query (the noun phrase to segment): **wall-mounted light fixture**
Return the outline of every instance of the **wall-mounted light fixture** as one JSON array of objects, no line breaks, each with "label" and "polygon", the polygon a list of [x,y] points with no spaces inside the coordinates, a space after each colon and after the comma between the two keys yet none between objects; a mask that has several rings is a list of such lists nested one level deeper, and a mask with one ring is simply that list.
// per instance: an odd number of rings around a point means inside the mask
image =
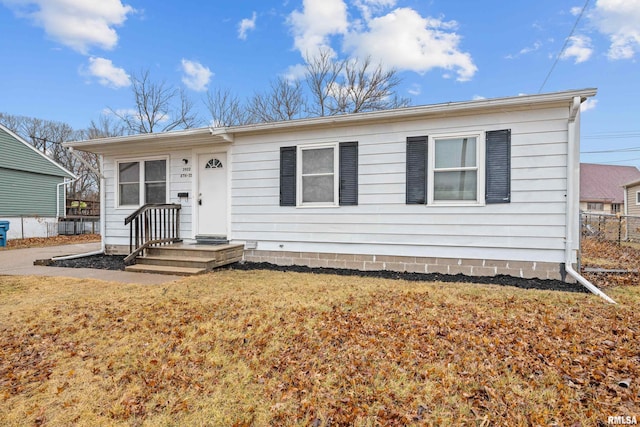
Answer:
[{"label": "wall-mounted light fixture", "polygon": [[186,166],[187,163],[188,165],[189,159],[185,158],[184,158],[182,160]]}]

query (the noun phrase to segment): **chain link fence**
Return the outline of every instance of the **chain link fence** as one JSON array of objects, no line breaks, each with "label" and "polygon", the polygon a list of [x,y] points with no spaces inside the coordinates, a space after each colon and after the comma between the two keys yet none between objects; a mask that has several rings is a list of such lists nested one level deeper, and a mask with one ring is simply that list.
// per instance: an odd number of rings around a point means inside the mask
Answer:
[{"label": "chain link fence", "polygon": [[590,237],[605,240],[618,242],[627,241],[640,242],[640,216],[626,216],[628,215],[593,213],[583,212],[581,215],[581,232],[583,237]]}]

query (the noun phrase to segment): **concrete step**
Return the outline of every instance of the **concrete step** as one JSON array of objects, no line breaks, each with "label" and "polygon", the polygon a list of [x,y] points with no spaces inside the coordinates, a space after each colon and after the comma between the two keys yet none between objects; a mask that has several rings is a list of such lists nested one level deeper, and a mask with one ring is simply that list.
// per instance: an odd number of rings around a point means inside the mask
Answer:
[{"label": "concrete step", "polygon": [[152,265],[136,264],[125,267],[125,271],[152,273],[157,274],[178,275],[185,276],[201,274],[206,272],[207,270],[203,268],[183,267],[168,266],[158,265]]}]

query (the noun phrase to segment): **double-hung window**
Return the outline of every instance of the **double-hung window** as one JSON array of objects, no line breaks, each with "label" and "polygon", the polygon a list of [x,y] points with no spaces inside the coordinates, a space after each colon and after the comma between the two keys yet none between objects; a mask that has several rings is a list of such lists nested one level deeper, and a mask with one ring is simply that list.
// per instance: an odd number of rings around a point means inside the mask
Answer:
[{"label": "double-hung window", "polygon": [[478,202],[479,194],[482,190],[479,185],[479,157],[480,153],[479,144],[479,135],[468,136],[436,138],[432,138],[430,151],[434,153],[432,162],[431,175],[433,185],[429,187],[430,196],[429,200],[435,203],[442,202]]},{"label": "double-hung window", "polygon": [[280,206],[317,207],[326,207],[352,205],[358,205],[358,142],[342,142],[340,143],[322,144],[281,147],[280,160]]},{"label": "double-hung window", "polygon": [[436,205],[448,204],[459,205],[474,205],[510,202],[510,183],[511,133],[509,129],[493,131],[446,135],[419,136],[407,138],[406,153],[407,158],[406,169],[406,203]]},{"label": "double-hung window", "polygon": [[148,203],[166,203],[167,197],[167,159],[153,159],[155,160],[135,161],[124,161],[118,163],[118,206],[137,206]]},{"label": "double-hung window", "polygon": [[338,198],[338,187],[336,166],[338,163],[338,151],[335,144],[330,146],[300,146],[298,152],[298,174],[301,179],[301,184],[299,188],[298,200],[300,200],[302,205],[318,205],[335,206]]}]

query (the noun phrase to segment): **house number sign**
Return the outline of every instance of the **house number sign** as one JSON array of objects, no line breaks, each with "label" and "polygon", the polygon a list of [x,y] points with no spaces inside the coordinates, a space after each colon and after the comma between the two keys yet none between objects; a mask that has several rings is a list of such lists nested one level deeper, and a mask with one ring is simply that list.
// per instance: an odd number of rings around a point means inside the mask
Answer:
[{"label": "house number sign", "polygon": [[184,167],[183,166],[182,171],[180,174],[180,178],[192,178],[192,176],[191,167]]}]

